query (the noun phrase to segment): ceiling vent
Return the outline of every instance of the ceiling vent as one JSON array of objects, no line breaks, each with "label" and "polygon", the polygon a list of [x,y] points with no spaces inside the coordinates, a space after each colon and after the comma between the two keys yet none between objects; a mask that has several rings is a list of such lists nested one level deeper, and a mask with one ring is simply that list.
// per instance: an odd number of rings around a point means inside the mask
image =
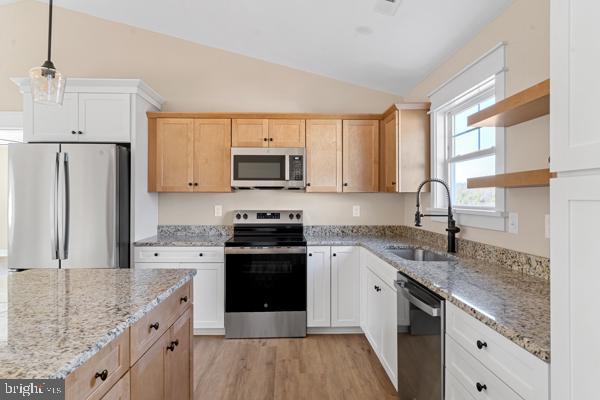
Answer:
[{"label": "ceiling vent", "polygon": [[378,13],[389,16],[395,15],[397,10],[399,7],[402,0],[376,0],[374,10]]}]

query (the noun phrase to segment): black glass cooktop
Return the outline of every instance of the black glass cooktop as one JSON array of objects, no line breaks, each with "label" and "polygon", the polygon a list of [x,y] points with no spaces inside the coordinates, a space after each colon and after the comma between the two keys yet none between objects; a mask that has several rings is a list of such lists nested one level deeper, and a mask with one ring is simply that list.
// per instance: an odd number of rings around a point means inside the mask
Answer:
[{"label": "black glass cooktop", "polygon": [[302,225],[249,225],[245,226],[234,226],[234,236],[225,242],[225,247],[260,246],[306,246],[306,240],[303,233]]}]

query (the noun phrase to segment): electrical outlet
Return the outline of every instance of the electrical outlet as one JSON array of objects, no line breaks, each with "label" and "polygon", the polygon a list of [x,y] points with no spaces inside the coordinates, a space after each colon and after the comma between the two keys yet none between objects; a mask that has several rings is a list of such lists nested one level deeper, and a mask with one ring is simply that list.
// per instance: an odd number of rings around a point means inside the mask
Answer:
[{"label": "electrical outlet", "polygon": [[353,214],[353,217],[360,217],[360,206],[358,205],[354,205],[352,210]]},{"label": "electrical outlet", "polygon": [[508,229],[509,233],[516,234],[518,233],[518,213],[511,212],[509,214]]},{"label": "electrical outlet", "polygon": [[215,205],[214,208],[214,216],[219,217],[221,217],[223,212],[222,205]]},{"label": "electrical outlet", "polygon": [[550,237],[550,216],[549,214],[545,214],[545,238],[549,239]]}]

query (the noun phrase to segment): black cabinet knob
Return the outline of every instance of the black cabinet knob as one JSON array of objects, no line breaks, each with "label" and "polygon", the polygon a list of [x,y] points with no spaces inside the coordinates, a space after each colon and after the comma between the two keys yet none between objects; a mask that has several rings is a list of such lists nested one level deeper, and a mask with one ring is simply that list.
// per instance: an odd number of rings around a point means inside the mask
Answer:
[{"label": "black cabinet knob", "polygon": [[485,384],[481,384],[478,382],[476,383],[476,387],[478,391],[478,392],[482,392],[483,390],[487,390],[487,386]]},{"label": "black cabinet knob", "polygon": [[73,135],[77,133],[76,131],[71,131],[71,135],[72,133]]},{"label": "black cabinet knob", "polygon": [[269,140],[267,138],[263,138],[263,141],[266,142]]},{"label": "black cabinet knob", "polygon": [[159,322],[156,322],[150,325],[150,329],[153,329],[158,330],[160,325],[159,326]]},{"label": "black cabinet knob", "polygon": [[273,139],[274,138],[269,138],[269,142],[270,140],[272,143]]},{"label": "black cabinet knob", "polygon": [[194,182],[194,186],[198,186],[198,183],[196,182]]},{"label": "black cabinet knob", "polygon": [[81,131],[76,132],[80,135],[84,133]]},{"label": "black cabinet knob", "polygon": [[183,303],[187,303],[188,299],[188,296],[187,295],[180,298],[180,304]]},{"label": "black cabinet knob", "polygon": [[392,185],[396,185],[396,182],[391,182]]},{"label": "black cabinet knob", "polygon": [[104,381],[107,379],[108,375],[108,370],[104,369],[103,371],[95,373],[95,377],[96,379],[99,378],[103,381]]},{"label": "black cabinet knob", "polygon": [[188,186],[192,186],[194,184],[192,182],[188,182]]},{"label": "black cabinet knob", "polygon": [[476,344],[478,349],[481,350],[485,347],[486,349],[487,347],[487,343],[485,342],[480,341],[482,340],[477,340]]},{"label": "black cabinet knob", "polygon": [[380,293],[381,289],[379,286],[375,285],[374,288],[378,293],[379,291]]},{"label": "black cabinet knob", "polygon": [[154,253],[154,256],[157,257],[159,256],[159,253]]},{"label": "black cabinet knob", "polygon": [[338,255],[335,253],[333,253],[332,256],[335,257]]},{"label": "black cabinet knob", "polygon": [[309,183],[307,183],[306,186],[309,187],[312,185]]},{"label": "black cabinet knob", "polygon": [[348,183],[346,183],[342,184],[346,187],[348,186]]},{"label": "black cabinet knob", "polygon": [[174,351],[175,347],[178,346],[179,342],[178,340],[174,340],[176,341],[171,341],[169,345],[167,347],[168,350],[173,351]]},{"label": "black cabinet knob", "polygon": [[312,257],[312,253],[307,254],[311,257]]},{"label": "black cabinet knob", "polygon": [[199,253],[199,257],[203,257],[203,253]]}]

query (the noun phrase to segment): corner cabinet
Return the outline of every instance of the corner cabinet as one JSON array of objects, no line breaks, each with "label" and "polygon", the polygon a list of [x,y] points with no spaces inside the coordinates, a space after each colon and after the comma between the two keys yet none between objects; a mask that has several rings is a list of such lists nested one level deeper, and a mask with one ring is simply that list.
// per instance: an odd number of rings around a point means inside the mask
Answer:
[{"label": "corner cabinet", "polygon": [[342,175],[343,185],[342,192],[377,192],[379,188],[379,120],[343,120],[343,171]]},{"label": "corner cabinet", "polygon": [[197,119],[159,118],[150,120],[148,142],[148,191],[155,192],[231,192],[231,158],[231,119]]},{"label": "corner cabinet", "polygon": [[428,113],[430,103],[406,103],[393,105],[387,112],[381,122],[380,143],[380,192],[415,192],[419,184],[430,176],[430,119]]}]

